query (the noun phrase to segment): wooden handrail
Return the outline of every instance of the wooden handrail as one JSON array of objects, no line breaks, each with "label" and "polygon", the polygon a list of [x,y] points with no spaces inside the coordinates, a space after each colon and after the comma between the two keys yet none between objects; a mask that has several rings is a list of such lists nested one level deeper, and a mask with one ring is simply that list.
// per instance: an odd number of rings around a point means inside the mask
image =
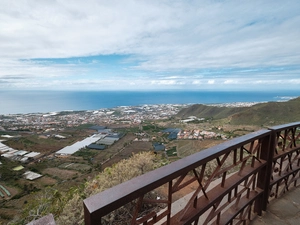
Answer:
[{"label": "wooden handrail", "polygon": [[[129,204],[134,205],[133,210],[127,221],[121,221],[126,224],[196,224],[200,221],[207,223],[223,224],[222,220],[228,222],[251,220],[253,213],[261,214],[262,210],[266,210],[269,200],[274,197],[278,197],[285,192],[292,186],[297,186],[300,170],[300,137],[299,132],[300,122],[273,127],[248,134],[225,142],[221,144],[194,154],[123,183],[90,197],[84,200],[85,225],[108,224],[117,214],[117,210]],[[187,186],[193,181],[197,181],[198,186],[192,195],[179,210],[173,198],[175,192]],[[168,189],[168,195],[163,199],[147,199],[146,195],[162,185],[166,185]],[[160,213],[154,209],[149,212],[143,212],[141,205],[150,203],[163,204],[164,208]]]}]

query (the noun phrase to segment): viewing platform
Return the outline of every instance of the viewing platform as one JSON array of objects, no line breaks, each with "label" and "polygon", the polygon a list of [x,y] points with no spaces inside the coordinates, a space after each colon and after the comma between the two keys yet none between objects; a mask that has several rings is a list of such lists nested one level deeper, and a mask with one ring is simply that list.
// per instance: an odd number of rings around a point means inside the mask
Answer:
[{"label": "viewing platform", "polygon": [[[298,186],[300,163],[299,153],[300,149],[300,122],[297,122],[260,130],[228,141],[179,160],[97,194],[84,200],[85,225],[107,224],[111,223],[116,224],[164,224],[168,225],[179,224],[246,224],[258,216],[262,216],[264,211],[271,213],[268,209],[269,204],[273,199],[280,198],[291,189]],[[186,201],[179,210],[175,207],[174,194],[196,181],[197,185],[195,190]],[[159,197],[155,194],[155,190],[163,185],[168,187],[167,196]],[[117,222],[121,214],[131,215],[125,221],[123,217],[121,223]],[[258,217],[254,222],[260,222]],[[161,210],[157,211],[157,205]]]},{"label": "viewing platform", "polygon": [[[128,224],[135,225],[141,224],[146,225],[161,225],[214,224],[249,224],[253,225],[278,224],[298,225],[300,220],[300,188],[298,190],[300,174],[300,122],[296,122],[264,129],[236,138],[227,141],[221,144],[199,152],[120,184],[95,195],[91,196],[84,200],[84,215],[85,225],[113,224],[118,225]],[[176,198],[175,194],[189,187],[193,184],[193,190],[182,198]],[[162,196],[158,190],[162,187],[168,191]]]},{"label": "viewing platform", "polygon": [[[300,217],[300,188],[296,188],[286,193],[282,198],[275,199],[270,203],[266,212],[264,212],[262,216],[257,216],[248,224],[251,225],[299,225]],[[32,222],[27,225],[56,225],[56,224],[52,215],[48,215],[38,220]],[[202,225],[201,220],[197,224]]]}]

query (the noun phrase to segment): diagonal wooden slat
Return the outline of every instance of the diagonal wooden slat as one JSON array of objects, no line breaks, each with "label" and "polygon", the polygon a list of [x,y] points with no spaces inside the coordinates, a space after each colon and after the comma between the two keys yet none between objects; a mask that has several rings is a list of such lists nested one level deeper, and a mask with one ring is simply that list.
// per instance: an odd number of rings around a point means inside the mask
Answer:
[{"label": "diagonal wooden slat", "polygon": [[[277,197],[299,184],[300,176],[300,122],[273,127],[230,140],[225,143],[200,152],[192,156],[184,158],[164,167],[143,175],[84,200],[85,220],[85,225],[92,225],[101,224],[101,218],[122,207],[126,204],[136,204],[132,213],[132,224],[142,224],[153,225],[157,223],[165,225],[177,225],[198,224],[204,218],[203,222],[221,224],[244,224],[251,219],[251,214],[256,213],[260,215],[262,210],[266,210],[270,195]],[[175,193],[190,185],[195,180],[198,186],[195,191],[182,206],[178,211],[175,204],[172,200]],[[168,194],[162,199],[149,199],[145,197],[163,185],[168,187]],[[149,203],[156,205],[168,205],[159,214],[150,208],[143,212],[144,205]],[[210,167],[213,162],[214,167]],[[211,173],[207,172],[212,169]]]}]

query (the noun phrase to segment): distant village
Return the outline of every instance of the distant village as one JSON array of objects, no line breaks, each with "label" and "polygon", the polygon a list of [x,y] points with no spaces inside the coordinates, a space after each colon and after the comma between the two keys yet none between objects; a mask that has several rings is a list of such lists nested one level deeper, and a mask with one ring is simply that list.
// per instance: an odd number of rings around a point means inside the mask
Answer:
[{"label": "distant village", "polygon": [[[166,105],[145,105],[137,107],[119,107],[111,109],[103,109],[91,111],[69,111],[46,113],[37,113],[10,115],[0,115],[0,168],[1,166],[1,158],[4,158],[21,163],[11,170],[16,171],[22,171],[27,163],[39,162],[50,157],[67,157],[72,155],[82,149],[88,149],[104,151],[117,142],[126,134],[116,131],[117,129],[108,128],[105,124],[115,128],[126,127],[138,127],[145,121],[161,120],[168,119],[177,114],[182,107],[187,107],[187,105],[175,105],[170,104]],[[24,135],[36,135],[40,138],[48,139],[49,138],[54,138],[58,140],[64,140],[70,138],[64,134],[65,129],[77,127],[84,125],[90,130],[90,135],[72,144],[66,146],[50,154],[45,154],[36,150],[35,151],[15,149],[10,147],[5,144],[6,140],[21,138]],[[166,135],[168,141],[177,140],[227,139],[225,135],[210,131],[195,129],[190,130],[177,128],[167,128],[157,132]],[[155,137],[140,129],[139,132],[134,133],[135,137],[132,142],[148,142],[152,143],[153,151],[158,152],[163,152],[164,155],[175,155],[176,151],[169,153],[167,148],[164,143],[157,141]],[[21,176],[30,181],[36,180],[44,175],[28,170]],[[202,121],[205,119],[192,116],[177,122],[180,123],[189,123],[195,121]],[[0,192],[2,195],[8,191],[4,186]],[[5,194],[9,197],[11,195]]]},{"label": "distant village", "polygon": [[[32,190],[39,186],[39,181],[43,180],[46,186],[52,182],[62,182],[66,179],[64,175],[73,174],[71,179],[81,179],[78,174],[82,174],[95,168],[105,168],[105,164],[123,157],[127,157],[135,152],[141,151],[140,147],[146,151],[151,151],[169,160],[174,160],[178,159],[176,143],[182,140],[201,141],[207,139],[227,140],[227,138],[222,131],[218,132],[218,128],[208,130],[190,129],[189,123],[197,124],[205,122],[206,118],[199,118],[192,116],[183,119],[179,119],[174,123],[167,122],[175,127],[157,126],[156,122],[172,121],[181,109],[190,106],[186,105],[165,104],[167,105],[148,105],[128,107],[118,107],[110,109],[103,109],[88,111],[68,111],[44,113],[16,114],[0,115],[0,169],[0,182],[0,199],[10,199],[18,193],[25,193],[28,187]],[[24,143],[30,143],[30,139],[37,143],[44,142],[43,147],[38,146],[33,149],[30,145],[25,147]],[[43,170],[37,169],[42,163],[49,163],[49,168]],[[24,186],[24,191],[18,191],[14,188],[19,185]],[[54,145],[60,143],[59,147],[55,146],[48,149],[47,141]],[[10,147],[10,142],[23,147]],[[83,154],[87,156],[81,160],[76,161]],[[6,185],[9,178],[13,185]],[[63,174],[56,174],[57,169]],[[131,146],[137,146],[134,151]],[[58,168],[55,162],[59,164]]]},{"label": "distant village", "polygon": [[68,111],[45,113],[16,114],[12,115],[0,115],[0,131],[28,131],[40,133],[45,133],[56,130],[58,131],[64,128],[78,126],[84,124],[114,124],[118,125],[125,124],[139,124],[143,121],[148,120],[166,119],[177,114],[180,109],[189,106],[187,105],[161,104],[163,105],[149,105],[125,107],[125,106],[109,109],[102,109],[90,111]]},{"label": "distant village", "polygon": [[[40,113],[16,114],[0,115],[0,131],[29,131],[39,133],[45,133],[56,130],[58,131],[67,127],[72,127],[84,124],[114,124],[118,125],[125,124],[139,124],[143,121],[148,120],[152,120],[167,119],[175,115],[183,108],[190,106],[190,104],[161,104],[159,105],[126,106],[124,106],[108,109],[104,109],[85,111],[66,111],[58,112]],[[257,103],[253,102],[243,103],[236,102],[238,103],[232,103],[212,105],[212,106],[227,107],[248,107]],[[179,122],[186,123],[196,120],[200,121],[205,119],[203,118],[197,118],[192,116]]]},{"label": "distant village", "polygon": [[[182,107],[187,107],[187,105],[175,105],[169,104],[167,105],[145,105],[137,107],[119,107],[112,109],[104,109],[92,111],[67,112],[37,113],[28,114],[6,115],[0,116],[0,131],[21,131],[34,133],[47,136],[52,136],[59,139],[65,139],[65,136],[58,133],[65,128],[77,126],[85,124],[109,124],[122,125],[139,124],[145,120],[150,120],[167,119],[177,114]],[[121,138],[123,134],[117,133],[103,126],[93,126],[89,128],[96,131],[93,135],[71,145],[63,148],[56,152],[56,155],[69,155],[74,153],[82,148],[86,147],[92,149],[102,150],[116,142]],[[211,131],[199,130],[183,130],[176,128],[169,128],[161,131],[168,134],[168,140],[181,139],[194,139],[198,140],[218,138],[226,139],[226,136]],[[30,152],[22,150],[16,150],[7,146],[1,142],[10,138],[17,137],[13,136],[7,135],[1,135],[0,144],[0,153],[2,157],[8,158],[25,163],[40,158],[40,152]],[[149,137],[146,137],[145,133],[136,133],[136,139],[133,141],[149,141]],[[190,117],[184,120],[180,120],[181,123],[187,123],[196,120],[203,120],[203,118]],[[154,149],[162,148],[155,144]]]}]

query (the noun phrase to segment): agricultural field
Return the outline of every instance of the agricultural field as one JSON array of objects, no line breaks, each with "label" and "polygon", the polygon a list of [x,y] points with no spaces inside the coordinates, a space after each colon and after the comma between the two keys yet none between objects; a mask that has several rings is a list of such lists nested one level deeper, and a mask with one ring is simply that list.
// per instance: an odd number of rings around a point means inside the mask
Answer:
[{"label": "agricultural field", "polygon": [[176,141],[177,145],[177,153],[178,157],[183,158],[187,156],[195,153],[200,151],[211,147],[221,143],[225,141],[224,140],[218,139],[217,140],[213,139],[208,139],[206,140],[178,140]]},{"label": "agricultural field", "polygon": [[134,141],[135,135],[129,133],[126,135],[120,140],[112,146],[108,150],[99,151],[99,155],[98,153],[93,159],[93,164],[101,164],[103,169],[104,168],[113,165],[113,164],[118,162],[123,159],[129,158],[132,154],[137,153],[143,151],[149,151],[153,150],[152,144],[150,142]]},{"label": "agricultural field", "polygon": [[[144,125],[142,130],[149,141],[136,140],[135,133],[140,132],[139,127],[125,127],[118,130],[118,132],[126,133],[120,140],[103,150],[96,150],[85,148],[81,149],[71,156],[62,156],[58,157],[53,154],[65,146],[70,145],[92,134],[94,131],[83,129],[71,129],[61,134],[68,138],[64,139],[58,139],[51,136],[28,134],[16,139],[9,140],[6,144],[13,148],[25,150],[35,151],[43,153],[43,157],[36,161],[23,165],[23,169],[19,171],[13,171],[11,169],[21,165],[20,163],[11,161],[1,160],[3,163],[1,170],[2,176],[0,182],[11,194],[11,196],[0,197],[0,222],[6,222],[12,219],[14,215],[20,214],[22,209],[27,203],[38,192],[48,187],[63,191],[67,191],[70,187],[82,185],[88,180],[95,176],[105,168],[113,165],[123,159],[127,159],[136,153],[143,151],[154,151],[153,142],[163,143],[168,151],[156,152],[171,162],[208,148],[223,142],[224,140],[218,139],[196,140],[168,140],[168,134],[161,132],[164,128],[173,127],[190,130],[195,129],[203,129],[219,131],[231,137],[239,136],[251,132],[257,128],[252,126],[234,126],[208,122],[197,124],[187,124],[177,123],[169,120],[165,121],[149,122]],[[25,179],[22,175],[26,171],[30,171],[43,175],[39,179],[31,181]],[[217,130],[220,126],[222,130]]]},{"label": "agricultural field", "polygon": [[[5,223],[13,218],[13,215],[19,214],[23,208],[36,192],[43,190],[47,187],[51,187],[62,191],[66,191],[72,186],[82,185],[85,181],[96,175],[100,171],[106,167],[114,164],[123,159],[129,158],[133,153],[137,153],[141,151],[148,151],[152,150],[152,144],[148,142],[134,142],[135,135],[129,133],[122,138],[107,149],[103,150],[82,149],[71,156],[66,156],[56,157],[53,153],[61,148],[71,144],[78,140],[83,139],[88,133],[80,134],[77,130],[73,134],[69,132],[70,138],[65,139],[47,138],[34,135],[27,135],[18,139],[9,141],[5,144],[17,149],[31,149],[30,145],[34,151],[44,152],[44,156],[37,161],[27,164],[23,164],[23,168],[17,172],[11,169],[20,166],[19,162],[1,159],[1,173],[0,185],[3,185],[11,194],[10,196],[4,195],[4,197],[0,197],[0,221]],[[31,181],[26,179],[21,175],[28,170],[42,175],[42,177]]]},{"label": "agricultural field", "polygon": [[48,154],[55,152],[68,145],[70,145],[90,135],[92,131],[85,129],[78,129],[76,130],[70,129],[59,133],[67,138],[64,139],[59,139],[51,135],[26,134],[21,136],[21,137],[10,139],[4,142],[3,143],[15,149],[20,150],[33,151]]}]

